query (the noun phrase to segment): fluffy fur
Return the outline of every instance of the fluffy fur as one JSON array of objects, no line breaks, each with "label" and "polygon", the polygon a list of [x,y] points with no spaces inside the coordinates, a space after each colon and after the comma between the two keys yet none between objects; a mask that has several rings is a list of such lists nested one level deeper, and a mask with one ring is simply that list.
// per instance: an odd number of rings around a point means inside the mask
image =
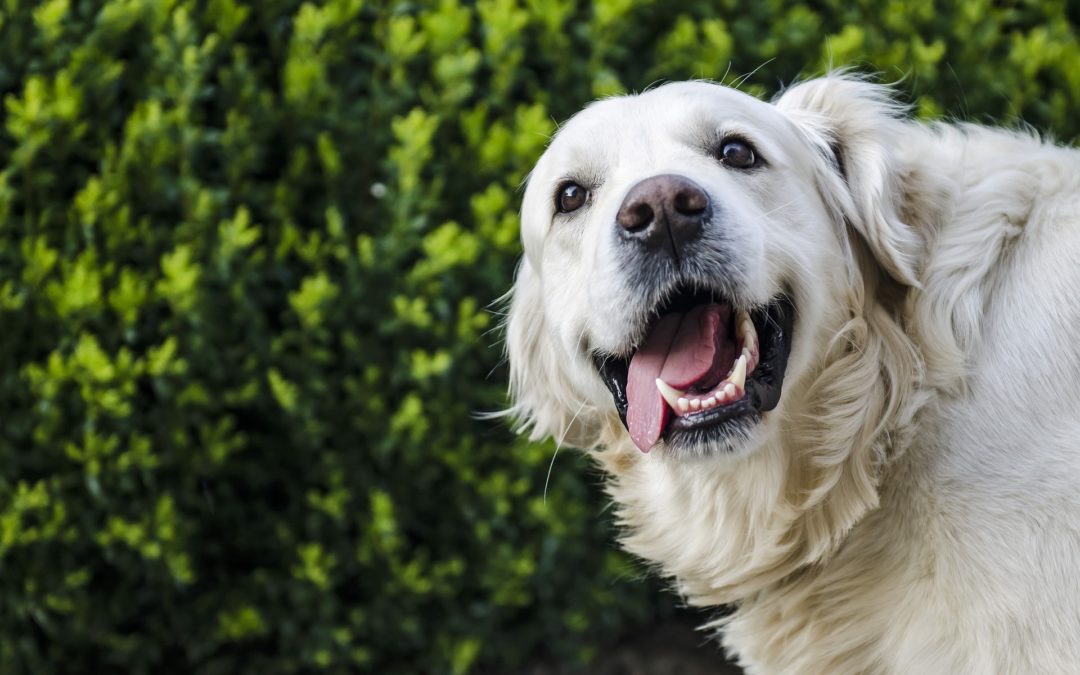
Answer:
[{"label": "fluffy fur", "polygon": [[[587,449],[605,468],[629,550],[656,565],[694,606],[733,604],[736,611],[710,625],[748,673],[1074,673],[1080,670],[1080,409],[1080,153],[1043,142],[1031,134],[965,125],[924,125],[905,120],[884,87],[835,75],[798,84],[771,104],[701,81],[666,85],[640,95],[597,102],[563,126],[529,179],[521,217],[525,252],[513,290],[508,335],[513,413],[534,438],[548,436]],[[612,242],[613,217],[624,195],[638,180],[662,173],[679,173],[701,184],[724,210],[722,238],[708,241],[730,257],[702,255],[700,275],[723,258],[731,296],[750,304],[764,302],[787,283],[793,293],[798,319],[781,402],[746,438],[694,455],[659,446],[646,455],[633,447],[589,356],[595,349],[615,352],[640,339],[647,310],[663,295],[635,281]],[[749,139],[769,162],[763,170],[740,174],[720,165],[707,148],[728,133]],[[580,214],[556,215],[553,194],[568,177],[592,189],[589,204]]]}]

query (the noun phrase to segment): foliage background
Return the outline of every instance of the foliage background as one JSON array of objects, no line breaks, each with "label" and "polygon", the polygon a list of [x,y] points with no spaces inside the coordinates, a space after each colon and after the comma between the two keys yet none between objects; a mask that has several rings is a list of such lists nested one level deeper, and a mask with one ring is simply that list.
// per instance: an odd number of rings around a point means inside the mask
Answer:
[{"label": "foliage background", "polygon": [[588,100],[674,78],[713,77],[765,96],[796,77],[849,63],[895,81],[918,114],[1010,123],[1021,119],[1068,141],[1080,131],[1080,53],[1075,2],[851,0],[761,1],[502,0],[403,2],[372,0],[1,0],[0,13],[0,673],[509,672],[537,659],[582,663],[620,632],[668,614],[673,602],[617,551],[596,476],[574,453],[559,454],[546,485],[554,444],[529,445],[472,413],[502,406],[504,382],[492,303],[509,285],[516,256],[519,186],[554,128]]}]

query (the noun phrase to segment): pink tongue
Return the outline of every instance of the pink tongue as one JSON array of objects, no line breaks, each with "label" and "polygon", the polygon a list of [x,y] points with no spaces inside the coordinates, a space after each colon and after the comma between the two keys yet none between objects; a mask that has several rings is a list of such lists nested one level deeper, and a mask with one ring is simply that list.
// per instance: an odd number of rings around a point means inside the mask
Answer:
[{"label": "pink tongue", "polygon": [[626,418],[631,437],[637,447],[647,453],[660,437],[672,411],[657,389],[655,381],[658,377],[673,387],[684,389],[707,378],[719,381],[720,373],[720,345],[730,310],[726,305],[709,304],[695,307],[688,312],[665,315],[653,328],[644,344],[632,358],[629,368],[627,387],[628,408]]}]

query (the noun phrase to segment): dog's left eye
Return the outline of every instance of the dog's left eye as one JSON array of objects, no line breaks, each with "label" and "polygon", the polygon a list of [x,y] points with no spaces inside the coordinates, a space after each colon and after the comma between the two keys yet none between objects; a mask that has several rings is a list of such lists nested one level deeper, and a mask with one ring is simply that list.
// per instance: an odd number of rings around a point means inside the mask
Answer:
[{"label": "dog's left eye", "polygon": [[561,186],[556,197],[556,205],[558,213],[569,213],[582,207],[588,198],[589,192],[586,188],[571,182]]},{"label": "dog's left eye", "polygon": [[751,168],[756,165],[758,159],[752,147],[747,143],[741,140],[735,139],[723,141],[720,149],[719,156],[720,160],[727,166],[740,169],[746,169]]}]

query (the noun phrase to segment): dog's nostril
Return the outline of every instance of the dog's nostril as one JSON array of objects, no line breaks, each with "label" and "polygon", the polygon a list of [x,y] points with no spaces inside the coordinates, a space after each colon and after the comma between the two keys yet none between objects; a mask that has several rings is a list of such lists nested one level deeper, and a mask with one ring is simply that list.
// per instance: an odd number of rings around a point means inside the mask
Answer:
[{"label": "dog's nostril", "polygon": [[678,191],[673,201],[676,211],[681,214],[693,216],[702,214],[708,208],[709,202],[708,198],[702,190],[690,186]]},{"label": "dog's nostril", "polygon": [[662,174],[642,180],[629,190],[615,218],[618,234],[623,241],[631,242],[651,252],[661,252],[678,261],[685,246],[690,246],[703,230],[713,208],[705,190],[688,178],[672,174]]},{"label": "dog's nostril", "polygon": [[626,230],[631,231],[637,231],[649,225],[654,219],[655,215],[653,210],[648,203],[643,201],[628,206],[621,209],[617,216],[617,221],[620,226]]}]

